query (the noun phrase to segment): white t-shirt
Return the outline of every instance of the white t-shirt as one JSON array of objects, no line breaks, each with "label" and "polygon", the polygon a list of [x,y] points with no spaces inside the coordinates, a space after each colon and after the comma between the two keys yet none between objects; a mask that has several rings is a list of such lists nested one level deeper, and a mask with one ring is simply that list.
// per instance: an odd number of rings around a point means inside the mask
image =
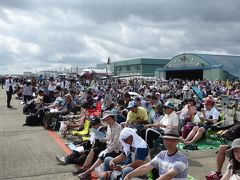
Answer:
[{"label": "white t-shirt", "polygon": [[[181,111],[180,116],[179,114],[180,119],[184,119],[188,116],[190,115],[189,112],[189,110],[188,105],[185,105],[183,109]],[[196,108],[193,106],[190,107],[190,112],[193,114],[197,113],[196,112]]]},{"label": "white t-shirt", "polygon": [[[5,83],[6,91],[9,91],[10,86],[12,86],[12,84],[13,80],[12,79],[10,80],[11,79],[6,79]],[[12,88],[13,88],[14,87],[12,87]]]},{"label": "white t-shirt", "polygon": [[55,91],[56,89],[56,87],[54,83],[53,82],[49,82],[48,89],[48,91]]},{"label": "white t-shirt", "polygon": [[206,111],[206,118],[209,119],[214,119],[217,120],[213,123],[216,123],[219,118],[220,113],[219,112],[214,106],[210,111]]},{"label": "white t-shirt", "polygon": [[231,161],[227,168],[227,171],[229,171],[231,175],[229,179],[230,180],[239,180],[240,178],[240,172],[236,173],[238,174],[233,174],[233,166]]},{"label": "white t-shirt", "polygon": [[177,115],[175,111],[172,112],[172,113],[168,115],[169,114],[165,114],[161,120],[160,123],[166,126],[166,128],[161,128],[165,131],[166,129],[170,129],[174,127],[172,126],[176,126],[177,127],[179,123],[178,115]]}]

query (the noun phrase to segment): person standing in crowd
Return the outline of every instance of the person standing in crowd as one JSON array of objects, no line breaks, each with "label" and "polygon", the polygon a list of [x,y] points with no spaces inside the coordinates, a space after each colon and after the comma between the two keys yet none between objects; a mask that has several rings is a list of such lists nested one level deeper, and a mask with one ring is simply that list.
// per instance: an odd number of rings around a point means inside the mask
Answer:
[{"label": "person standing in crowd", "polygon": [[24,103],[25,103],[30,100],[32,99],[33,89],[33,88],[31,84],[31,80],[30,79],[28,80],[27,81],[24,85],[23,88],[23,93]]},{"label": "person standing in crowd", "polygon": [[54,92],[56,89],[56,84],[54,80],[54,77],[50,77],[49,79],[48,88],[49,93],[50,92]]},{"label": "person standing in crowd", "polygon": [[228,153],[230,153],[232,157],[232,159],[229,164],[225,173],[221,179],[224,180],[236,180],[240,179],[240,139],[238,138],[239,139],[235,139],[233,142],[230,150],[228,150]]},{"label": "person standing in crowd", "polygon": [[146,174],[154,168],[158,169],[160,177],[157,179],[187,179],[188,171],[188,162],[187,157],[183,154],[177,149],[177,145],[179,141],[179,135],[177,129],[167,129],[163,137],[164,143],[165,148],[166,146],[166,150],[162,151],[156,156],[148,163],[141,166],[129,173],[125,176],[124,180],[129,180],[133,177],[137,177],[142,176]]},{"label": "person standing in crowd", "polygon": [[5,78],[3,76],[1,79],[2,86],[2,90],[5,82]]},{"label": "person standing in crowd", "polygon": [[13,80],[11,76],[10,76],[6,79],[5,84],[6,91],[7,97],[7,106],[8,108],[12,108],[12,106],[10,105],[12,97],[13,91]]}]

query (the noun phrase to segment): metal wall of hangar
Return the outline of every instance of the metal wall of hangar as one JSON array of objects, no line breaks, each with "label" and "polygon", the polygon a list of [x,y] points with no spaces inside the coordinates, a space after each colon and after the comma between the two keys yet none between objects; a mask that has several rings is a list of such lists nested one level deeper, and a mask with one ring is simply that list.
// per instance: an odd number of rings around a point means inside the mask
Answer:
[{"label": "metal wall of hangar", "polygon": [[216,80],[223,79],[224,74],[223,71],[223,67],[222,65],[219,65],[215,66],[201,67],[197,67],[179,68],[174,68],[170,69],[166,68],[158,69],[159,70],[155,71],[155,75],[157,78],[168,79],[172,79],[176,78],[186,80],[186,79],[191,80],[204,80],[202,79]]},{"label": "metal wall of hangar", "polygon": [[187,69],[189,70],[185,69],[187,70],[169,70],[165,72],[166,74],[166,79],[172,79],[177,78],[182,79],[186,80],[184,79],[199,80],[203,80],[203,69],[197,69],[193,70]]},{"label": "metal wall of hangar", "polygon": [[154,71],[154,76],[158,78],[165,79],[171,79],[176,78],[194,80],[201,80],[205,79],[214,80],[224,80],[228,79],[231,80],[235,80],[239,78],[240,70],[240,56],[217,55],[195,54],[181,54],[174,57],[162,68],[159,68]]}]

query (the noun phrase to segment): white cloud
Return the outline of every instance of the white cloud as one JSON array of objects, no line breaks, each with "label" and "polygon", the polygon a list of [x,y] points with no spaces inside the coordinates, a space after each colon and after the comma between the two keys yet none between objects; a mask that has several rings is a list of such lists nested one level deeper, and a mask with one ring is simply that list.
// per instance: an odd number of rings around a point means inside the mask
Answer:
[{"label": "white cloud", "polygon": [[81,1],[75,0],[30,0],[0,0],[0,74],[11,73],[20,73],[31,70],[55,69],[78,66],[85,67],[92,66],[97,63],[106,62],[107,57],[111,57],[112,61],[142,57],[170,58],[182,52],[208,53],[225,54],[239,54],[240,50],[240,40],[239,36],[240,22],[240,13],[238,9],[240,2],[232,0],[225,1],[213,0],[212,1],[204,0],[198,3],[191,0],[157,0],[133,0],[129,1],[125,0],[120,1],[112,0],[98,1],[100,0],[85,0]]}]

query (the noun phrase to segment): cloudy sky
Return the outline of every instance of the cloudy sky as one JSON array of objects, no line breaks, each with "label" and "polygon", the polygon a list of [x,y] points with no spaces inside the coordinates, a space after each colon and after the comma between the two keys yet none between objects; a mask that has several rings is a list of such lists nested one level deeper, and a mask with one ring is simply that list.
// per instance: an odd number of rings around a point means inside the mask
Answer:
[{"label": "cloudy sky", "polygon": [[108,57],[115,61],[141,57],[166,58],[171,58],[180,53],[186,52],[220,54],[231,54],[240,55],[240,1],[236,0],[122,0],[9,0],[0,0],[0,74],[17,73],[21,73],[25,71],[30,71],[68,68],[77,66],[80,67],[87,67],[96,65],[96,63],[106,62]]}]

